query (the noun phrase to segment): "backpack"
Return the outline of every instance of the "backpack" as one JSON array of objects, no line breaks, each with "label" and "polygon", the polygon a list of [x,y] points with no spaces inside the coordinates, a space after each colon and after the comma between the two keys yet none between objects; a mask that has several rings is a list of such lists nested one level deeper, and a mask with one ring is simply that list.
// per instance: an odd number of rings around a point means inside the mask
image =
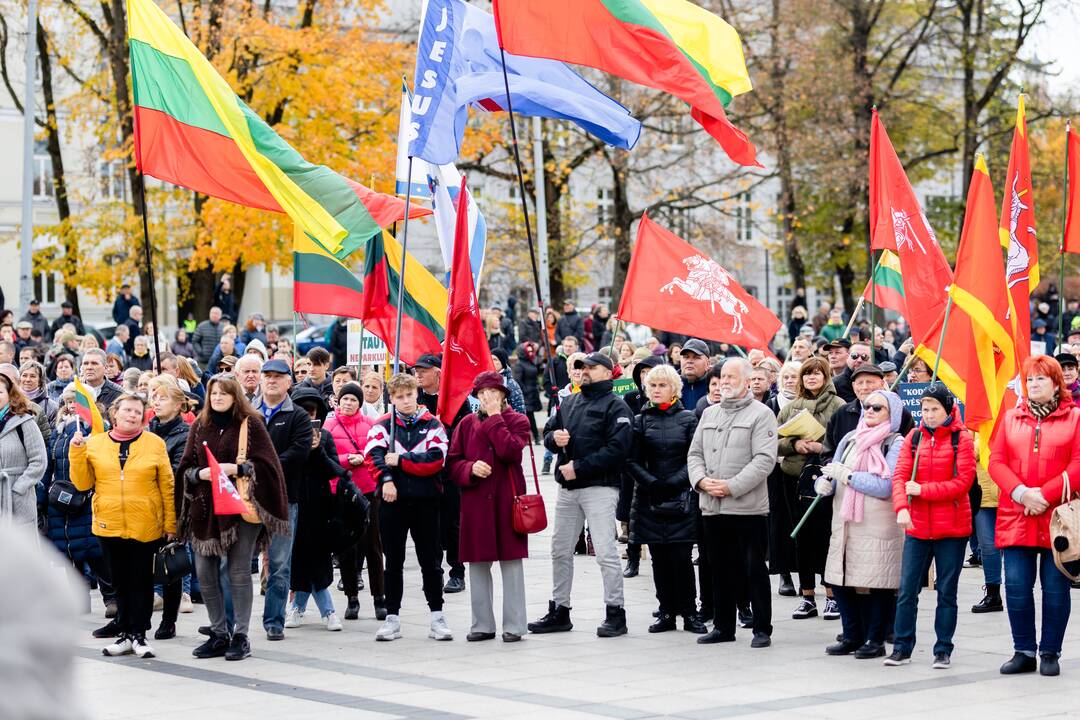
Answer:
[{"label": "backpack", "polygon": [[1059,570],[1073,582],[1080,581],[1080,499],[1074,498],[1067,472],[1063,474],[1062,503],[1053,510],[1050,521],[1051,548],[1055,564]]}]

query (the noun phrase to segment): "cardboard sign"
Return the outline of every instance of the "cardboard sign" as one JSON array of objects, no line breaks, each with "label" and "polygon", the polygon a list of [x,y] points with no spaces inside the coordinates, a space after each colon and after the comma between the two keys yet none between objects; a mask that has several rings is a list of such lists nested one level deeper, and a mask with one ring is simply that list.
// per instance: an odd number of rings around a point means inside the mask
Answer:
[{"label": "cardboard sign", "polygon": [[359,320],[352,319],[347,322],[347,363],[350,367],[385,365],[388,355],[386,346],[381,339],[369,332],[363,332],[363,323]]}]

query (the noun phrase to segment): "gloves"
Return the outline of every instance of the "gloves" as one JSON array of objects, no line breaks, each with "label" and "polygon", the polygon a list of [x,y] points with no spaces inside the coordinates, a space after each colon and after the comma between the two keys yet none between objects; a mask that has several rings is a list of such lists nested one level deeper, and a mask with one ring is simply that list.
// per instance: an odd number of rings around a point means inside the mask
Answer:
[{"label": "gloves", "polygon": [[835,462],[831,462],[823,467],[822,471],[825,476],[840,483],[847,484],[852,471],[841,463]]},{"label": "gloves", "polygon": [[253,464],[250,462],[245,462],[238,465],[237,472],[237,477],[244,477],[253,478],[255,473]]},{"label": "gloves", "polygon": [[195,467],[190,467],[185,473],[185,480],[189,488],[194,489],[198,487],[201,481],[198,476],[200,469]]},{"label": "gloves", "polygon": [[817,477],[814,486],[815,492],[821,496],[831,496],[834,492],[833,482],[832,479],[824,475]]}]

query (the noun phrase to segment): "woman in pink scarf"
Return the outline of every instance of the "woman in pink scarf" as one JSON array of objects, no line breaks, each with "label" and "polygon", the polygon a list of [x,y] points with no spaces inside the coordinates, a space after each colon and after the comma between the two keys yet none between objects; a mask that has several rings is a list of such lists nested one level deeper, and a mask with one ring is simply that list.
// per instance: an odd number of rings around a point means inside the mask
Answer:
[{"label": "woman in pink scarf", "polygon": [[825,649],[828,655],[854,655],[858,659],[884,657],[886,636],[891,623],[896,591],[899,587],[904,532],[898,527],[892,507],[892,476],[904,438],[899,432],[902,412],[901,399],[892,392],[878,390],[866,397],[858,426],[841,440],[834,455],[835,460],[824,467],[816,485],[817,494],[833,497],[832,529],[824,579],[832,585],[843,625],[843,639]]}]

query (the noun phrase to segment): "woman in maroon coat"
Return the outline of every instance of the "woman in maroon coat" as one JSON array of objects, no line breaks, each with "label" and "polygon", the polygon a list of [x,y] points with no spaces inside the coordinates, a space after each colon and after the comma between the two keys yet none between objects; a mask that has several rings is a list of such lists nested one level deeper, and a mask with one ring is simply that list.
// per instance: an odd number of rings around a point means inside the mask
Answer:
[{"label": "woman in maroon coat", "polygon": [[447,462],[453,482],[461,487],[460,560],[469,563],[472,621],[468,641],[490,640],[495,638],[493,599],[492,563],[498,561],[503,583],[503,642],[517,642],[526,631],[526,603],[522,560],[528,556],[528,536],[513,530],[513,497],[525,493],[525,482],[521,467],[522,451],[530,441],[529,423],[525,416],[510,409],[507,402],[508,391],[500,374],[486,371],[476,378],[473,392],[480,402],[480,410],[465,417],[455,431]]}]

